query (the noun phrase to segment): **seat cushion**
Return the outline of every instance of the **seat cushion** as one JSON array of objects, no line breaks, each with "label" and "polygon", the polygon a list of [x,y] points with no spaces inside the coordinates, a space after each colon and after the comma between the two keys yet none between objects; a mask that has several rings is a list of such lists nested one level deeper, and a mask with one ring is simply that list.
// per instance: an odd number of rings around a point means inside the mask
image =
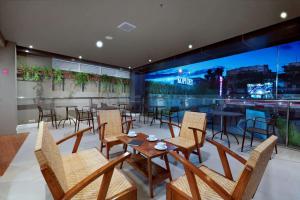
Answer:
[{"label": "seat cushion", "polygon": [[[63,156],[63,164],[66,175],[66,179],[68,188],[69,189],[86,177],[96,170],[108,163],[107,159],[96,149],[88,149],[90,150],[85,150],[78,153],[69,155]],[[110,198],[115,196],[132,187],[133,186],[127,179],[119,170],[115,168],[108,191],[106,198]],[[72,198],[78,200],[89,199],[97,199],[98,194],[103,176],[102,176],[91,183],[80,192]]]},{"label": "seat cushion", "polygon": [[119,141],[118,137],[121,136],[126,136],[126,134],[122,134],[121,132],[121,134],[113,136],[108,137],[104,137],[104,141],[107,142],[114,142]]},{"label": "seat cushion", "polygon": [[175,145],[176,146],[181,147],[187,149],[189,149],[195,147],[195,142],[194,140],[182,137],[179,136],[179,137],[165,139],[165,141],[166,141]]},{"label": "seat cushion", "polygon": [[[228,179],[223,176],[212,170],[211,170],[205,166],[201,166],[200,168],[203,172],[209,176],[222,187],[230,194],[232,194],[236,184],[235,182]],[[202,200],[219,200],[224,199],[221,197],[212,189],[204,182],[197,176],[195,175],[200,195]],[[183,192],[187,195],[191,197],[193,197],[192,196],[188,182],[187,177],[185,176],[181,176],[176,180],[172,182],[171,181],[171,185],[176,187],[178,189]]]}]

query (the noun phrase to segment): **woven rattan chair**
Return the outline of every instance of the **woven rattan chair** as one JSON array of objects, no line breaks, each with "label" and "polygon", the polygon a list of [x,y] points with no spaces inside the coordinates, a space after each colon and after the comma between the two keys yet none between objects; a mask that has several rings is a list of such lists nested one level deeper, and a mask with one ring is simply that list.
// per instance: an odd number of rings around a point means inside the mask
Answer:
[{"label": "woven rattan chair", "polygon": [[[80,131],[57,142],[55,142],[51,134],[48,130],[47,123],[42,122],[39,130],[35,152],[36,157],[38,161],[43,175],[53,196],[54,200],[68,199],[77,200],[90,200],[95,199],[99,200],[110,199],[124,199],[137,200],[137,193],[136,188],[131,181],[128,180],[115,166],[130,156],[130,153],[125,153],[117,158],[109,162],[97,149],[91,149],[78,152],[77,151],[79,144],[84,132],[91,130],[91,127]],[[57,145],[73,137],[77,137],[73,149],[72,154],[62,156]]]},{"label": "woven rattan chair", "polygon": [[[108,160],[109,158],[109,152],[111,147],[115,145],[122,144],[122,142],[116,137],[122,136],[128,133],[131,126],[131,124],[133,120],[126,121],[122,123],[121,114],[119,110],[100,110],[98,113],[98,125],[100,144],[100,150],[102,153],[103,147],[106,147],[106,156]],[[123,125],[127,124],[126,129],[124,133]]]},{"label": "woven rattan chair", "polygon": [[[168,123],[172,138],[166,139],[164,140],[175,145],[179,148],[179,152],[180,150],[184,155],[187,160],[188,160],[191,153],[194,153],[198,155],[199,161],[200,162],[202,162],[200,149],[203,145],[205,140],[206,130],[206,115],[205,113],[195,112],[187,112],[189,111],[185,112],[183,120],[181,126],[170,122],[162,122],[164,123]],[[173,126],[176,126],[180,128],[180,132],[178,137],[175,137]]]},{"label": "woven rattan chair", "polygon": [[[257,147],[256,149],[252,151],[248,160],[246,160],[222,145],[214,141],[209,141],[217,147],[225,173],[225,176],[208,168],[203,165],[199,168],[196,167],[187,160],[180,156],[175,152],[171,152],[171,155],[175,157],[175,159],[180,161],[184,166],[186,175],[183,176],[172,182],[167,185],[167,200],[189,199],[198,200],[230,200],[251,200],[255,194],[256,191],[263,176],[264,172],[271,157],[277,138],[276,136],[271,136]],[[231,171],[226,154],[230,155],[244,165],[244,168],[235,182],[233,179]]]}]

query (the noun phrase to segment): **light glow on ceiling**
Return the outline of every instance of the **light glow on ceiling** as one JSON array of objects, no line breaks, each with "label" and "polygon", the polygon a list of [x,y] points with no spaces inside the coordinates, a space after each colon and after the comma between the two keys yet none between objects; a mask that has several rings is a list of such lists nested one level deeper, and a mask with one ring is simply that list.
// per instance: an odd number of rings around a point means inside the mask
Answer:
[{"label": "light glow on ceiling", "polygon": [[99,48],[102,48],[103,46],[103,42],[99,40],[99,41],[96,42],[96,46]]},{"label": "light glow on ceiling", "polygon": [[286,19],[287,18],[287,14],[284,10],[283,12],[281,12],[280,16],[282,19]]}]

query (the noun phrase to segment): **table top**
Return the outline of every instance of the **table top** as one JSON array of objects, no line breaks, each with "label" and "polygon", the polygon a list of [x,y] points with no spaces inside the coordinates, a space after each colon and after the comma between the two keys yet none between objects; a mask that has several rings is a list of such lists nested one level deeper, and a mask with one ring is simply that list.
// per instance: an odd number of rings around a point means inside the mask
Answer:
[{"label": "table top", "polygon": [[139,146],[131,146],[132,148],[141,153],[147,157],[152,158],[160,156],[165,154],[169,152],[168,151],[177,149],[177,147],[171,144],[166,142],[168,148],[166,149],[168,150],[156,150],[154,147],[159,140],[154,142],[149,142],[147,139],[148,135],[147,135],[143,133],[138,133],[136,137],[120,136],[119,135],[118,139],[125,144],[127,144],[133,140],[139,140],[143,141],[143,144]]},{"label": "table top", "polygon": [[78,107],[74,105],[59,105],[54,107],[59,108],[67,108],[65,107],[72,108],[73,107],[74,108]]},{"label": "table top", "polygon": [[243,116],[243,114],[238,112],[222,111],[212,110],[214,111],[209,111],[208,114],[216,115],[220,116],[231,117],[236,117]]}]

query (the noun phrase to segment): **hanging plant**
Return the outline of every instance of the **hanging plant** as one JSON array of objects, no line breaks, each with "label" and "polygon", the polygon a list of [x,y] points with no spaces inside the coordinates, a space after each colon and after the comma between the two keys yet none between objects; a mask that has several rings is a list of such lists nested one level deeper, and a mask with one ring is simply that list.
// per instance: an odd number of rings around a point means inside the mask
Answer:
[{"label": "hanging plant", "polygon": [[77,73],[75,75],[75,84],[78,85],[85,85],[88,81],[88,74],[81,72]]},{"label": "hanging plant", "polygon": [[123,91],[123,82],[121,78],[116,78],[115,81],[115,85],[114,83],[115,87],[115,91],[117,94],[121,94]]},{"label": "hanging plant", "polygon": [[62,82],[64,77],[63,74],[62,70],[59,69],[55,69],[53,73],[53,75],[54,83],[58,84]]},{"label": "hanging plant", "polygon": [[41,72],[40,74],[41,68],[37,66],[35,66],[31,68],[32,72],[32,80],[35,81],[40,81],[42,77],[41,76]]},{"label": "hanging plant", "polygon": [[109,90],[110,83],[111,81],[111,77],[110,77],[106,75],[101,75],[103,76],[100,76],[101,87],[101,91],[106,92],[110,91]]},{"label": "hanging plant", "polygon": [[53,75],[52,70],[52,68],[50,67],[43,67],[42,73],[43,71],[44,79],[45,79],[49,80],[52,76]]},{"label": "hanging plant", "polygon": [[25,66],[22,67],[23,73],[23,80],[27,80],[25,81],[31,80],[31,69],[29,67]]}]

